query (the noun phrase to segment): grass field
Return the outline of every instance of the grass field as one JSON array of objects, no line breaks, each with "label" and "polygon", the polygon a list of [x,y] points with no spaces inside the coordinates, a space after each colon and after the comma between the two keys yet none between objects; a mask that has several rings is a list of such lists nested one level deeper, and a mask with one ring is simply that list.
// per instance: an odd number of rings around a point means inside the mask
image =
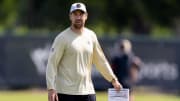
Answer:
[{"label": "grass field", "polygon": [[[0,101],[47,101],[47,92],[43,91],[35,90],[36,91],[29,90],[31,91],[27,90],[29,91],[0,91]],[[135,101],[180,101],[180,96],[171,95],[163,94],[155,93],[157,94],[149,93],[145,93],[139,92],[141,93],[135,93]],[[107,98],[107,93],[105,92],[97,92],[97,101],[107,101],[108,97]]]}]

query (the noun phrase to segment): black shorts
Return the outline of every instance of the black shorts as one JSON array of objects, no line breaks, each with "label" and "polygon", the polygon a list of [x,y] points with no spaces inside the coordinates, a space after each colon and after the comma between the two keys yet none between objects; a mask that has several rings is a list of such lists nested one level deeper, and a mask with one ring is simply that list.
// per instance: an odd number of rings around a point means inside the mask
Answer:
[{"label": "black shorts", "polygon": [[96,95],[95,94],[83,95],[73,95],[63,94],[59,94],[58,92],[58,95],[59,101],[96,101]]}]

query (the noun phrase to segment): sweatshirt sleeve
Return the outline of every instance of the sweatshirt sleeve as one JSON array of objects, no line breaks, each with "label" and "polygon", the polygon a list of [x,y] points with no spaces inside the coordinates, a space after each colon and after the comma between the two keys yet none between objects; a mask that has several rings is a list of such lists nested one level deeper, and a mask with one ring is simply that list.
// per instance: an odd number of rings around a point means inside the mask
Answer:
[{"label": "sweatshirt sleeve", "polygon": [[94,37],[94,42],[93,57],[93,65],[94,63],[97,69],[103,76],[106,80],[110,82],[114,79],[118,80],[117,79],[112,70],[103,52],[100,45],[99,44],[99,43],[97,39],[96,35],[94,35],[93,39]]},{"label": "sweatshirt sleeve", "polygon": [[55,89],[55,77],[56,79],[58,65],[63,55],[65,47],[65,43],[64,39],[61,35],[57,37],[56,37],[51,48],[48,60],[46,72],[46,77],[47,89]]}]

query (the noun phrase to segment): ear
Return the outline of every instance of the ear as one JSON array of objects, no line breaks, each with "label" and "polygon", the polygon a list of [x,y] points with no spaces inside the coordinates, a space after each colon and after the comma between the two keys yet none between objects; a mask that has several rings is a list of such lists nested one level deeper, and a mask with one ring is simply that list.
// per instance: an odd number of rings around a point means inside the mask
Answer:
[{"label": "ear", "polygon": [[84,14],[86,15],[86,21],[88,17],[88,13]]},{"label": "ear", "polygon": [[71,13],[69,13],[69,20],[71,20]]}]

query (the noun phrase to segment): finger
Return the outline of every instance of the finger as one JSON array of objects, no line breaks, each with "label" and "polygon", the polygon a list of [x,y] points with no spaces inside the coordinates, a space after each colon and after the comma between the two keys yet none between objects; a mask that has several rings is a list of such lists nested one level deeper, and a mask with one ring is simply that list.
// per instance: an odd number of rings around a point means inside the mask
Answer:
[{"label": "finger", "polygon": [[120,89],[123,89],[123,87],[120,83]]},{"label": "finger", "polygon": [[116,90],[119,90],[117,91],[121,90],[121,85],[118,83],[116,86]]},{"label": "finger", "polygon": [[55,101],[55,94],[52,94],[51,99],[51,101]]},{"label": "finger", "polygon": [[56,93],[56,101],[59,101],[58,96]]},{"label": "finger", "polygon": [[52,96],[49,96],[48,98],[49,100],[47,101],[53,101]]},{"label": "finger", "polygon": [[120,88],[120,85],[117,85],[116,87],[116,91],[117,89],[119,92]]},{"label": "finger", "polygon": [[118,89],[116,85],[115,84],[114,87],[117,91]]},{"label": "finger", "polygon": [[52,101],[52,95],[48,95],[48,101]]}]

